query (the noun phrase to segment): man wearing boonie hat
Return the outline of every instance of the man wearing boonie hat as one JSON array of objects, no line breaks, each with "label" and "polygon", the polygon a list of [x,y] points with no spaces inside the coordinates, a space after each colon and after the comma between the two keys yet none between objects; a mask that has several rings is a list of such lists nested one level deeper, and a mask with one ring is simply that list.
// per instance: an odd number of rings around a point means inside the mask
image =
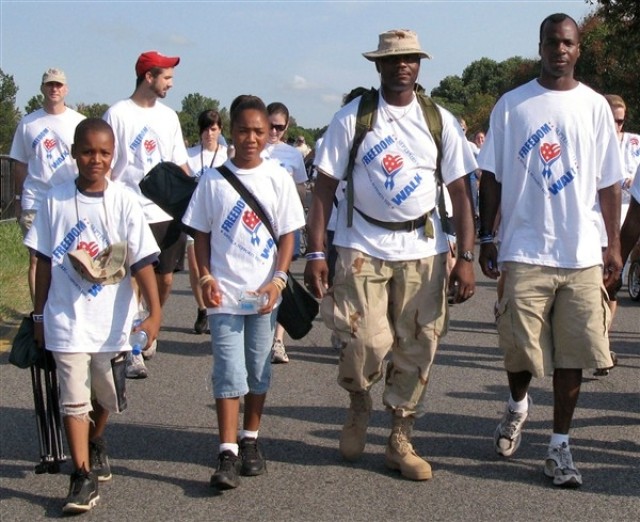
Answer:
[{"label": "man wearing boonie hat", "polygon": [[[339,203],[334,239],[338,253],[332,289],[328,289],[328,271],[324,249],[324,236],[336,188],[345,177],[354,140],[358,109],[363,96],[351,100],[335,115],[325,134],[314,163],[318,171],[308,222],[308,247],[305,282],[318,298],[323,296],[321,310],[324,321],[341,343],[338,382],[350,394],[350,406],[340,439],[340,452],[346,460],[356,460],[365,450],[366,435],[372,404],[370,389],[378,381],[385,377],[383,403],[390,414],[391,434],[387,443],[385,464],[411,480],[426,480],[433,477],[429,463],[417,455],[411,443],[411,432],[415,419],[425,414],[426,387],[439,339],[447,332],[447,264],[448,242],[437,215],[438,187],[435,170],[438,151],[417,97],[417,79],[422,59],[431,57],[421,47],[415,32],[402,29],[381,33],[377,50],[362,55],[374,63],[380,79],[375,116],[356,153],[353,171],[353,203],[352,224],[348,220],[348,197]],[[460,303],[473,295],[475,284],[473,266],[474,230],[472,204],[466,175],[478,167],[464,135],[453,114],[437,106],[442,121],[441,140],[441,173],[452,200],[460,255],[450,274],[449,286],[455,288],[454,301]],[[390,351],[391,355],[385,374],[382,364]]]},{"label": "man wearing boonie hat", "polygon": [[[9,156],[15,160],[14,169],[15,213],[25,237],[31,226],[45,194],[50,188],[77,177],[77,168],[70,155],[76,125],[86,117],[66,106],[64,100],[69,91],[65,73],[57,68],[49,68],[43,74],[40,89],[43,96],[43,107],[23,117],[19,123],[14,136]],[[34,252],[30,251],[28,278],[32,301],[34,297],[36,258]]]},{"label": "man wearing boonie hat", "polygon": [[[141,193],[139,183],[149,170],[161,161],[169,161],[181,166],[187,174],[187,153],[177,113],[161,102],[173,84],[174,68],[180,63],[180,58],[167,56],[155,51],[141,53],[135,64],[136,88],[131,97],[116,103],[107,110],[103,118],[113,127],[116,138],[116,148],[112,170],[111,179],[124,184],[137,194],[146,218],[161,249],[160,260],[155,269],[161,304],[165,303],[171,291],[174,270],[179,259],[184,254],[186,239],[179,226],[168,214]],[[143,378],[147,375],[143,359],[155,355],[155,343],[141,355],[131,356],[126,375],[130,378]]]}]

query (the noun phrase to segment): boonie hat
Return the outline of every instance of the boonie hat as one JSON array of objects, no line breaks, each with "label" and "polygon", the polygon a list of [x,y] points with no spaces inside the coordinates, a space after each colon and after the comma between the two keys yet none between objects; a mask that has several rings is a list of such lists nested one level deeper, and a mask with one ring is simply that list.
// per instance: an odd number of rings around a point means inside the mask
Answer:
[{"label": "boonie hat", "polygon": [[126,274],[127,246],[127,242],[120,242],[111,245],[106,248],[94,258],[84,249],[79,249],[68,252],[68,255],[75,270],[87,281],[104,285],[115,284],[121,281]]},{"label": "boonie hat", "polygon": [[364,57],[373,62],[378,59],[392,56],[416,54],[423,58],[431,59],[431,55],[421,49],[418,39],[417,34],[413,31],[406,29],[396,29],[379,34],[379,40],[378,49],[374,51],[363,53]]},{"label": "boonie hat", "polygon": [[135,69],[137,77],[143,76],[148,71],[155,67],[166,68],[174,67],[178,65],[180,61],[180,57],[169,57],[159,53],[156,51],[149,51],[141,54],[136,62]]},{"label": "boonie hat", "polygon": [[61,70],[56,68],[50,68],[43,74],[42,81],[43,85],[50,82],[56,82],[65,85],[67,84],[66,74]]}]

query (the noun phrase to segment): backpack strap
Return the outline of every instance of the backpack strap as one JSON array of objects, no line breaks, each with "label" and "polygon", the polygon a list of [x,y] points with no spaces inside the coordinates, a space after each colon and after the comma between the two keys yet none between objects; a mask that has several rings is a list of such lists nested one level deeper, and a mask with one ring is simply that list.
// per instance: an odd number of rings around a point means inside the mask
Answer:
[{"label": "backpack strap", "polygon": [[346,195],[348,206],[348,227],[352,227],[353,217],[354,198],[353,177],[353,173],[357,152],[365,137],[367,132],[371,131],[375,122],[375,116],[377,112],[378,100],[378,89],[371,88],[363,91],[358,108],[355,129],[354,141],[351,149],[349,155],[345,178],[347,183],[346,190]]}]

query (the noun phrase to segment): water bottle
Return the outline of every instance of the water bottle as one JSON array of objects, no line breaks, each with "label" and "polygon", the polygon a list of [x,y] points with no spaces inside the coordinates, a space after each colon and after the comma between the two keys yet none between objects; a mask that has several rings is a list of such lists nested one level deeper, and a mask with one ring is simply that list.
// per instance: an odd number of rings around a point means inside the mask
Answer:
[{"label": "water bottle", "polygon": [[148,340],[148,336],[144,330],[139,330],[134,332],[133,330],[139,326],[148,315],[146,312],[140,312],[135,316],[132,326],[132,330],[129,337],[129,343],[132,348],[132,356],[140,355],[142,351],[147,344]]},{"label": "water bottle", "polygon": [[239,299],[239,305],[240,309],[255,312],[260,308],[268,303],[269,296],[266,293],[262,294],[257,294],[253,292],[242,292]]}]

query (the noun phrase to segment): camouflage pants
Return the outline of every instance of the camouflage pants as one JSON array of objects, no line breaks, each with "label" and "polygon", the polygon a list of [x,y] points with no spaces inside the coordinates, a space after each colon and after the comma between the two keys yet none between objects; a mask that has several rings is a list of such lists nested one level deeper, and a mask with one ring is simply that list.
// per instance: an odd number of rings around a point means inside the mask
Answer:
[{"label": "camouflage pants", "polygon": [[385,261],[374,258],[356,250],[339,247],[334,285],[322,301],[321,314],[326,325],[335,332],[342,344],[339,365],[338,384],[350,392],[366,391],[383,377],[383,361],[391,350],[391,355],[386,372],[383,403],[398,415],[417,417],[425,413],[424,398],[430,370],[440,338],[447,333],[448,309],[446,301],[446,254],[410,261]]}]

